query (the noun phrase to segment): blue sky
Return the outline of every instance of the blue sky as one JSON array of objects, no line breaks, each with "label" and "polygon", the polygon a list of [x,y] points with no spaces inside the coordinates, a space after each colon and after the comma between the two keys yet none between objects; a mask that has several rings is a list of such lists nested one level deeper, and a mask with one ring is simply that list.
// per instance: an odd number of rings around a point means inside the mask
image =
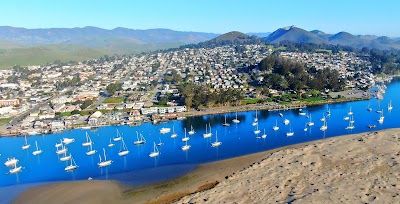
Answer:
[{"label": "blue sky", "polygon": [[125,27],[137,29],[158,28],[167,28],[184,31],[196,31],[222,33],[234,30],[245,32],[269,32],[281,27],[293,25],[309,30],[318,29],[330,33],[346,31],[356,34],[374,34],[400,37],[400,0],[394,0],[139,0],[30,0],[5,0],[0,2],[0,25],[5,25],[32,28],[72,27],[95,26],[105,28]]}]

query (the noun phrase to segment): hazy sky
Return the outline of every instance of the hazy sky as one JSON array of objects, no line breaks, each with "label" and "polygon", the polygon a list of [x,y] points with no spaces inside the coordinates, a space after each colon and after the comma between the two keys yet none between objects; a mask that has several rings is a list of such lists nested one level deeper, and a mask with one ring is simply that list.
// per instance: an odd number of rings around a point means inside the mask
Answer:
[{"label": "hazy sky", "polygon": [[5,25],[32,28],[72,27],[95,26],[105,28],[125,27],[137,29],[158,28],[167,28],[184,31],[198,31],[220,33],[236,30],[244,32],[269,32],[281,27],[293,25],[309,30],[318,29],[330,33],[346,31],[356,34],[373,34],[393,36],[400,36],[400,0],[139,0],[2,0],[0,4],[0,25]]}]

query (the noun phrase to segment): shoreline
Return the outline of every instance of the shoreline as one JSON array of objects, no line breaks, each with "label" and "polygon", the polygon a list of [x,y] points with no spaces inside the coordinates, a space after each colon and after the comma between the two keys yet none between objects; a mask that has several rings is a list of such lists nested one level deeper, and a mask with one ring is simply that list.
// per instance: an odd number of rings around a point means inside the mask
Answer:
[{"label": "shoreline", "polygon": [[[177,113],[177,118],[182,117],[190,117],[210,115],[227,113],[252,111],[259,110],[275,111],[286,110],[292,110],[307,107],[317,106],[329,104],[336,104],[350,102],[366,100],[370,100],[370,97],[363,97],[359,98],[346,98],[325,100],[316,102],[296,103],[291,103],[287,105],[282,105],[260,104],[253,104],[234,106],[227,106],[215,107],[202,110],[198,111],[190,111],[179,113]],[[56,132],[42,133],[35,134],[33,135],[20,133],[13,133],[1,132],[5,130],[0,128],[0,137],[21,137],[25,135],[28,137],[36,135],[45,134],[43,135],[53,134],[76,129],[82,129],[88,126],[74,126],[76,127],[67,128],[61,131]],[[100,127],[116,125],[124,125],[120,123],[110,123],[108,124],[103,124],[96,126],[91,127],[90,129],[95,129]],[[123,124],[131,126],[140,125],[147,122],[151,122],[151,120],[149,121],[144,120],[133,124]],[[177,119],[172,119],[174,120],[159,121],[162,122],[172,121]]]},{"label": "shoreline", "polygon": [[[199,165],[196,169],[187,174],[172,180],[142,187],[133,187],[126,186],[114,181],[103,181],[99,180],[89,181],[63,182],[36,187],[23,192],[15,201],[15,203],[26,203],[27,200],[41,202],[39,203],[54,202],[61,197],[60,193],[67,189],[70,194],[68,198],[77,198],[84,199],[79,201],[87,203],[95,203],[97,198],[91,198],[87,196],[82,196],[93,193],[92,183],[96,181],[96,186],[100,184],[102,192],[102,196],[115,198],[112,203],[130,203],[134,201],[137,203],[170,203],[177,202],[183,199],[183,203],[190,202],[193,196],[202,195],[210,189],[216,188],[235,177],[258,166],[275,157],[274,154],[285,155],[282,159],[293,156],[293,152],[298,151],[295,155],[307,155],[311,157],[307,151],[314,146],[314,151],[332,151],[331,145],[336,142],[346,144],[339,147],[343,149],[353,147],[350,145],[358,145],[366,140],[377,140],[383,143],[387,138],[382,139],[383,136],[387,137],[399,133],[400,129],[389,129],[380,131],[373,131],[357,134],[345,135],[317,140],[283,147],[276,149],[214,162]],[[268,168],[277,168],[280,166],[274,166],[268,165]],[[371,156],[361,154],[360,156]]]}]

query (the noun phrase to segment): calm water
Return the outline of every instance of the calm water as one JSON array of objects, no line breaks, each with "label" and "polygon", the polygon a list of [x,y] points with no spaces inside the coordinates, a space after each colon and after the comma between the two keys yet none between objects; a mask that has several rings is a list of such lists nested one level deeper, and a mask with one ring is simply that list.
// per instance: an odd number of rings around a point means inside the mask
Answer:
[{"label": "calm water", "polygon": [[[332,115],[327,119],[329,128],[325,133],[319,130],[322,124],[320,120],[327,110],[327,105],[307,108],[303,109],[312,115],[312,119],[315,125],[305,132],[304,127],[309,118],[299,115],[299,110],[292,110],[281,112],[285,117],[281,118],[277,112],[262,111],[258,113],[260,136],[265,128],[267,135],[267,139],[258,139],[253,132],[254,128],[251,124],[255,116],[255,111],[238,113],[238,118],[241,122],[237,125],[230,122],[235,118],[235,113],[227,114],[227,119],[231,124],[230,128],[222,126],[224,115],[212,115],[188,118],[182,121],[172,121],[156,125],[147,123],[137,127],[123,126],[110,126],[88,131],[94,143],[93,148],[102,154],[102,147],[106,149],[107,157],[114,161],[112,165],[106,168],[97,168],[98,154],[91,156],[86,155],[87,148],[81,145],[85,140],[85,130],[78,129],[50,135],[38,135],[27,138],[32,147],[26,151],[20,150],[25,140],[21,137],[0,138],[0,187],[12,186],[16,188],[28,184],[58,181],[67,181],[83,179],[90,177],[97,179],[114,179],[133,185],[140,185],[152,183],[174,178],[190,171],[199,164],[272,149],[288,145],[352,133],[357,133],[369,131],[368,124],[377,124],[376,130],[389,128],[400,127],[400,80],[390,84],[386,92],[385,99],[380,102],[376,100],[353,102],[329,105]],[[64,137],[75,138],[75,143],[68,145],[68,149],[79,167],[75,172],[64,172],[66,162],[61,162],[55,152],[55,143]],[[112,149],[108,147],[109,139],[116,135],[117,128],[122,133],[130,153],[125,157],[117,156],[121,145],[117,141]],[[7,174],[8,168],[3,165],[8,157],[15,157],[20,160],[19,165],[23,166],[23,171],[16,175]],[[184,128],[190,129],[191,124],[197,133],[189,138],[190,149],[187,153],[181,150]],[[348,124],[343,118],[351,108],[354,113],[355,129],[351,131],[344,129]],[[157,159],[151,158],[147,155],[153,150],[153,142],[159,143],[160,139],[164,144],[159,147],[160,155]],[[163,135],[159,132],[162,127],[168,127],[172,129],[173,125],[178,136],[175,140],[170,138],[171,133]],[[136,138],[136,130],[145,136],[147,143],[140,146],[132,145]],[[212,125],[213,137],[209,139],[204,139],[203,134],[207,123]],[[39,156],[32,156],[35,140],[44,152]],[[214,148],[210,145],[215,139],[215,131],[218,131],[218,138],[223,144],[218,148]],[[379,117],[377,109],[384,109],[385,121],[380,126],[377,121]],[[393,100],[394,109],[390,112],[386,111],[389,100]],[[276,132],[271,129],[277,119],[280,130]],[[296,134],[291,137],[285,136],[291,127]],[[291,120],[291,125],[286,126],[282,123],[284,118]],[[367,112],[369,102],[374,111]]]}]

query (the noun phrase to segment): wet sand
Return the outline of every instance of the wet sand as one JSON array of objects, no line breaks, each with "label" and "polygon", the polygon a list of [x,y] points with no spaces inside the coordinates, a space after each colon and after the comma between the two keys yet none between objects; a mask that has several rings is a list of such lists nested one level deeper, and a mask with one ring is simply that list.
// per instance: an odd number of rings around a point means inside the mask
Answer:
[{"label": "wet sand", "polygon": [[400,129],[381,131],[340,137],[336,137],[318,141],[286,147],[278,149],[202,165],[192,172],[175,180],[139,188],[132,188],[110,181],[86,181],[51,184],[30,189],[20,195],[14,203],[160,203],[261,203],[285,203],[289,202],[300,203],[363,203],[367,202],[390,203],[395,203],[400,200],[400,165]]}]

